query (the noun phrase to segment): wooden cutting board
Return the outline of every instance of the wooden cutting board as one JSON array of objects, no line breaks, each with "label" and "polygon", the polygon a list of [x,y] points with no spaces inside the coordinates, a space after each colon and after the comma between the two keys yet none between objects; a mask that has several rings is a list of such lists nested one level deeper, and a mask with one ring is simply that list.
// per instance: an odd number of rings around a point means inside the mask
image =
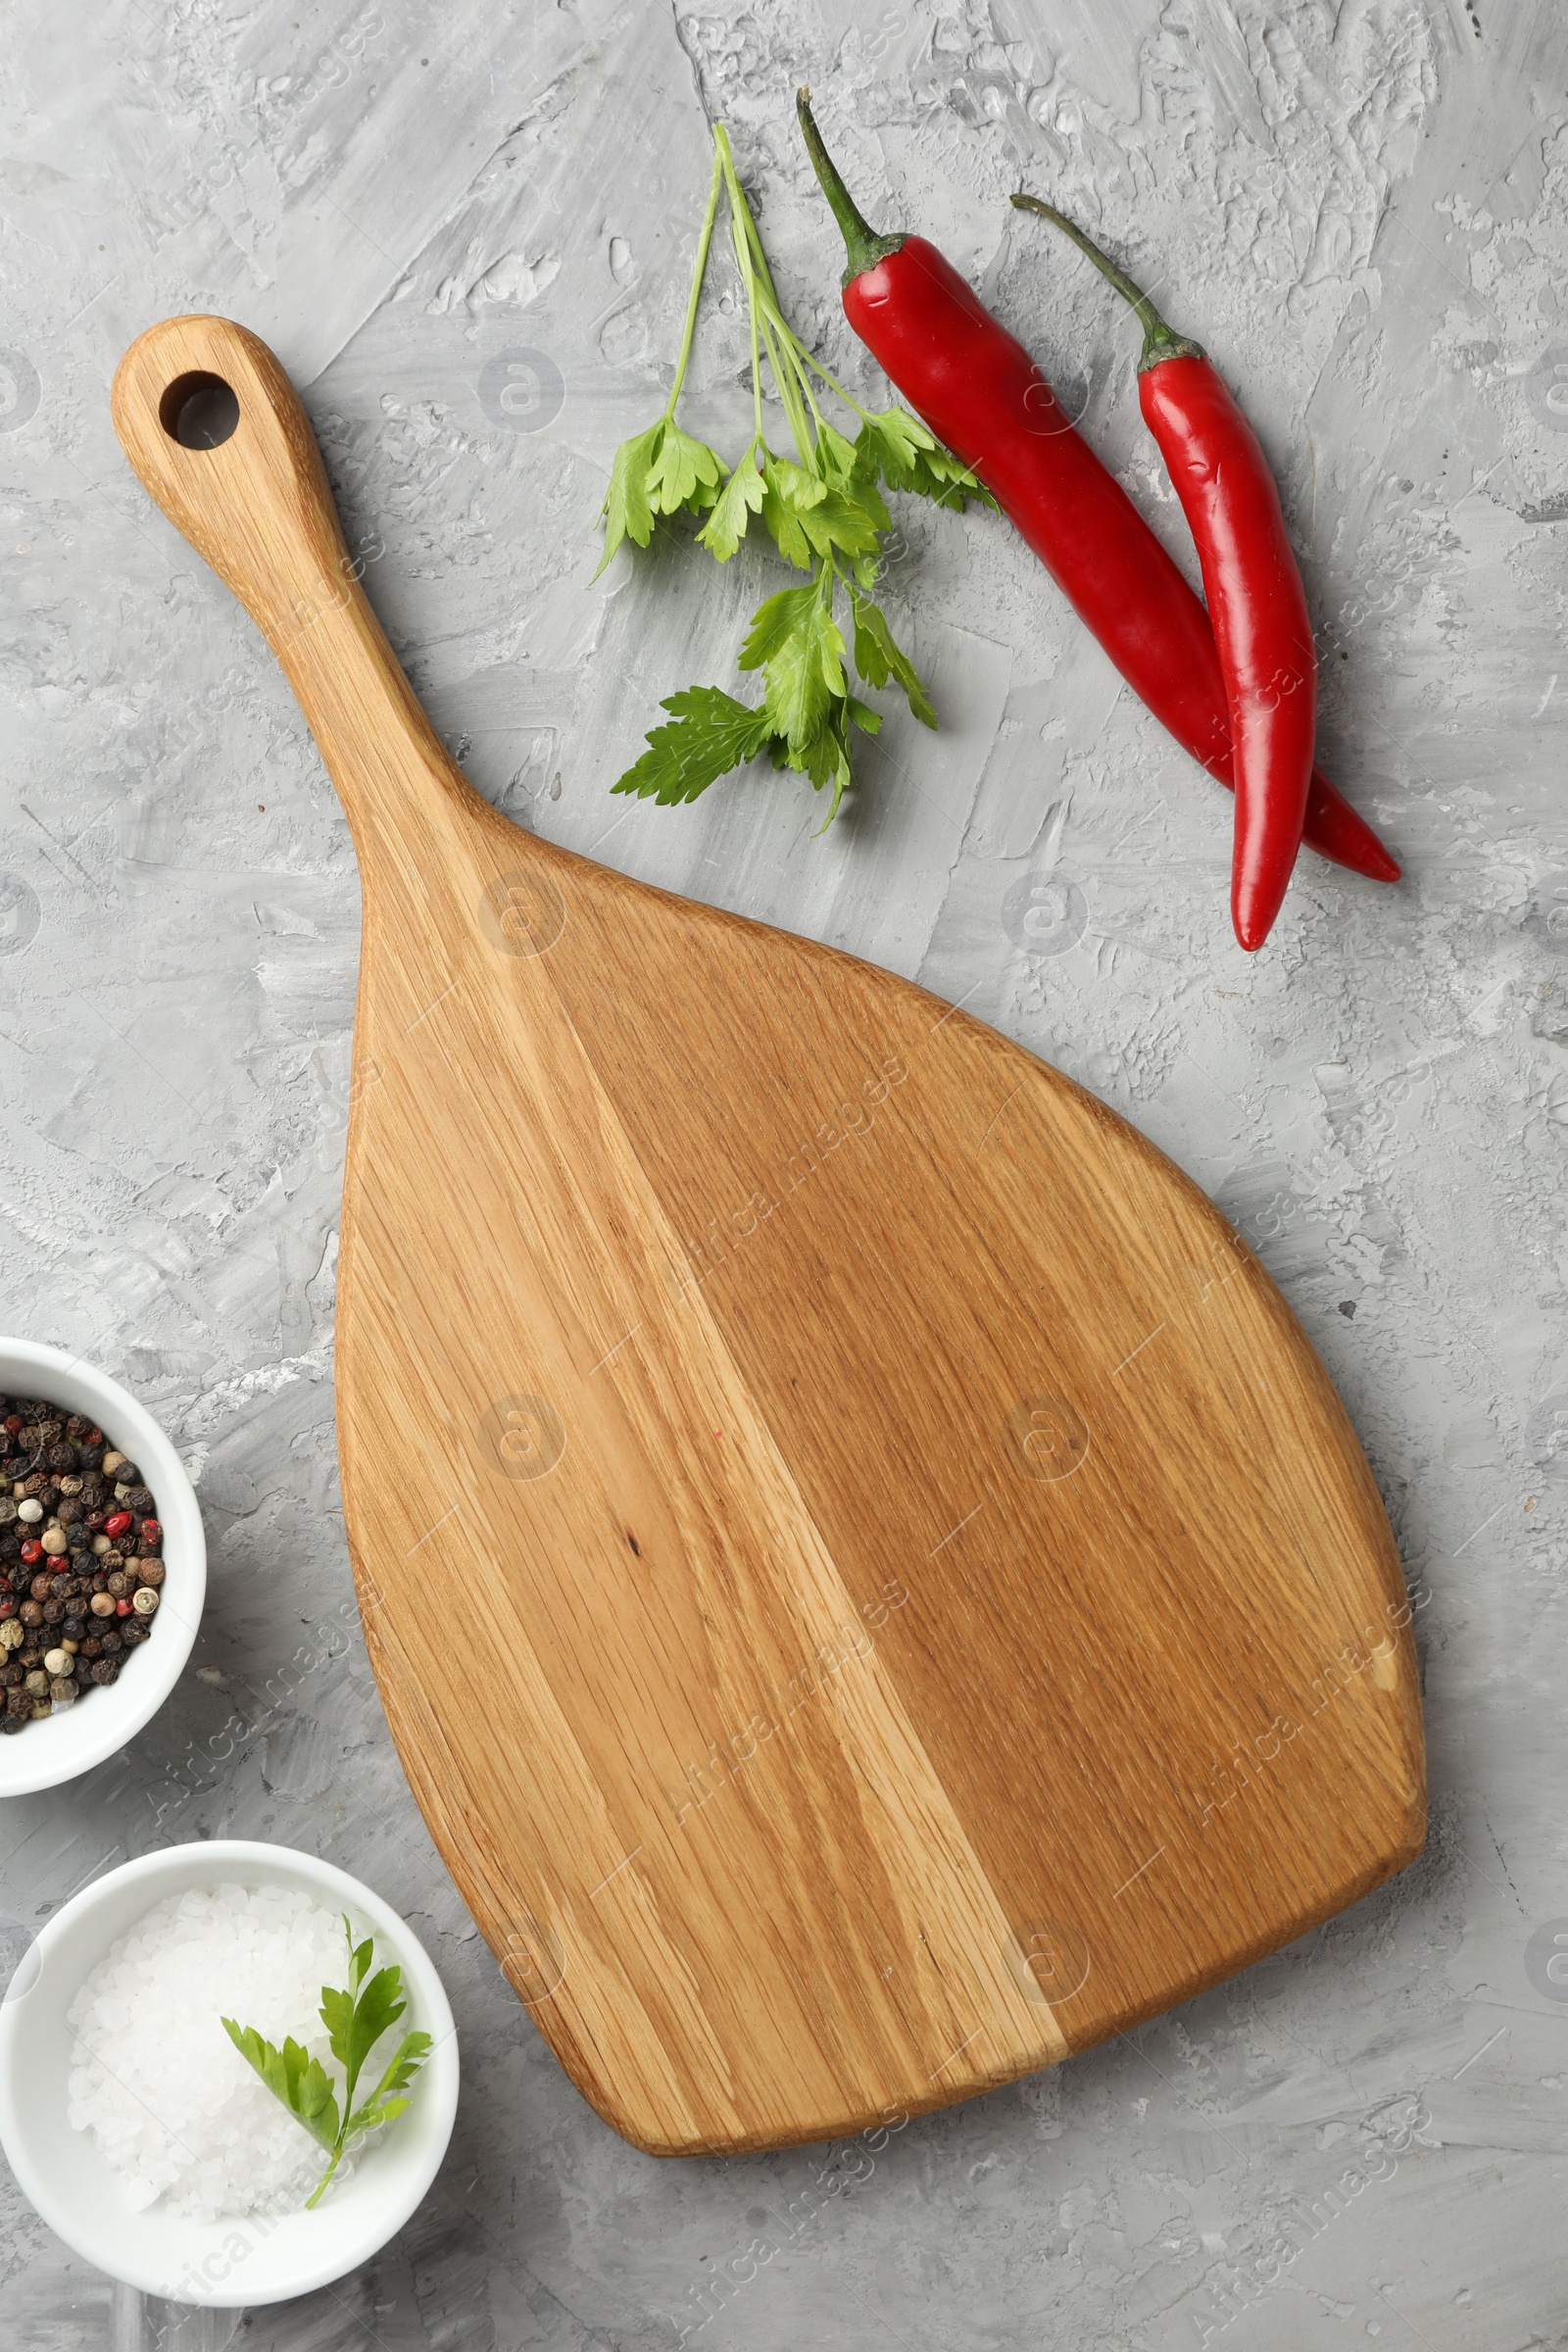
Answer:
[{"label": "wooden cutting board", "polygon": [[[1404,1586],[1373,1479],[1320,1362],[1254,1256],[1188,1179],[1094,1098],[960,1010],[849,956],[634,883],[523,833],[490,808],[445,756],[354,577],[307,418],[271,353],[229,321],[190,317],[152,328],[126,353],[113,391],[118,433],[150,494],[245,605],[290,678],[353,825],[365,899],[337,1323],[337,1401],[345,1510],[367,1639],[395,1740],[431,1833],[504,1970],[584,2095],[638,2147],[670,2154],[821,2140],[1015,2079],[1186,1998],[1365,1894],[1422,1844],[1425,1762]],[[239,424],[219,447],[183,446],[204,380],[232,388]]]}]

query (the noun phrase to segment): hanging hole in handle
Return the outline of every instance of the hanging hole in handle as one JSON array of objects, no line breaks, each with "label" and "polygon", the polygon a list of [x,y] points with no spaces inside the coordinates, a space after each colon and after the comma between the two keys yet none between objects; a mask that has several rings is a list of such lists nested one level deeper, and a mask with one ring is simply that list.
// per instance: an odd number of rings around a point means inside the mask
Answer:
[{"label": "hanging hole in handle", "polygon": [[190,450],[212,450],[226,441],[238,426],[240,413],[237,397],[228,382],[207,371],[192,371],[179,376],[167,387],[160,402],[160,421],[168,437]]}]

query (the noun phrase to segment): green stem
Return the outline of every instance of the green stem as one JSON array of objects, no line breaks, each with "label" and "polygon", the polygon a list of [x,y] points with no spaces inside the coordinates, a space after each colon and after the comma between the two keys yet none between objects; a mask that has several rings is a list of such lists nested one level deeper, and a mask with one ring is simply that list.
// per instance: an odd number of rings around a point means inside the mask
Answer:
[{"label": "green stem", "polygon": [[1067,217],[1042,200],[1021,191],[1010,197],[1014,207],[1033,211],[1054,223],[1070,238],[1133,308],[1144,329],[1144,343],[1139,365],[1140,373],[1168,359],[1187,357],[1201,359],[1207,357],[1201,345],[1174,333],[1138,284]]},{"label": "green stem", "polygon": [[863,418],[868,413],[855,397],[799,339],[784,317],[775,300],[770,302],[765,295],[760,299],[760,307],[764,315],[769,318],[776,331],[786,339],[801,363],[808,368],[853,410]]},{"label": "green stem", "polygon": [[802,87],[797,93],[797,110],[802,131],[815,173],[845,240],[848,262],[842,280],[845,286],[899,251],[906,241],[905,234],[879,235],[873,231],[858,209],[824,144],[811,112],[808,89]]},{"label": "green stem", "polygon": [[[754,445],[764,438],[763,422],[759,310],[754,281],[743,258],[741,264],[749,305],[754,403]],[[738,244],[738,259],[742,253]]]},{"label": "green stem", "polygon": [[718,124],[713,127],[714,157],[714,184],[710,200],[716,206],[718,181],[722,177],[729,197],[731,240],[748,302],[751,344],[754,404],[754,449],[763,441],[763,429],[758,295],[749,245],[740,228],[740,210],[745,209],[724,125]]},{"label": "green stem", "polygon": [[815,373],[833,393],[863,419],[870,414],[808,349],[797,342],[796,348],[803,363]]},{"label": "green stem", "polygon": [[[801,374],[794,363],[794,353],[802,347],[782,317],[755,221],[740,184],[726,131],[720,123],[713,131],[717,169],[722,170],[730,204],[732,238],[749,304],[753,340],[754,412],[757,433],[762,432],[759,338],[766,352],[771,372],[804,467],[817,470],[807,414],[801,398]],[[788,359],[781,357],[780,342]]]},{"label": "green stem", "polygon": [[801,341],[783,315],[755,220],[741,188],[724,125],[718,124],[713,134],[730,198],[732,236],[753,318],[754,347],[754,377],[759,436],[760,432],[760,401],[756,335],[758,314],[767,318],[789,352],[803,367],[808,368],[862,420],[869,413]]},{"label": "green stem", "polygon": [[684,323],[683,337],[671,390],[662,417],[665,421],[672,416],[683,383],[694,340],[700,299],[716,213],[721,179],[720,158],[716,154],[706,213],[701,227]]},{"label": "green stem", "polygon": [[748,243],[753,255],[756,273],[766,299],[776,307],[778,298],[765,253],[750,206],[740,185],[732,152],[720,125],[720,135],[724,136],[732,203],[737,206]]},{"label": "green stem", "polygon": [[340,2135],[339,2141],[334,2149],[325,2171],[307,2201],[305,2211],[314,2209],[329,2184],[344,2152],[344,2142]]},{"label": "green stem", "polygon": [[796,390],[797,401],[804,398],[803,420],[807,412],[816,427],[820,428],[823,421],[820,409],[803,361],[805,357],[804,348],[788,326],[775,324],[773,329],[775,362],[778,351],[782,353]]},{"label": "green stem", "polygon": [[817,471],[808,420],[795,374],[781,361],[772,330],[765,314],[761,318],[761,331],[775,384],[803,467],[813,472]]}]

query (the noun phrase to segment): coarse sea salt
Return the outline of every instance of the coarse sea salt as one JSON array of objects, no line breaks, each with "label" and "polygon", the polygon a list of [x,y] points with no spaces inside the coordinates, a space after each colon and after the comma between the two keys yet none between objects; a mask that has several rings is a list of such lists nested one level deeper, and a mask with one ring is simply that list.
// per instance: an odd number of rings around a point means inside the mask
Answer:
[{"label": "coarse sea salt", "polygon": [[91,2132],[108,2163],[126,2180],[128,2201],[139,2212],[162,2198],[169,2213],[206,2221],[299,2209],[324,2168],[326,2156],[232,2045],[220,2022],[225,2014],[278,2045],[291,2035],[339,2079],[319,2018],[321,1987],[347,1983],[347,1946],[342,1919],[298,1890],[274,1884],[253,1888],[225,1883],[209,1891],[190,1890],[158,1903],[118,1939],[86,1979],[68,2013],[77,2038],[69,2085],[69,2119],[74,2130]]}]

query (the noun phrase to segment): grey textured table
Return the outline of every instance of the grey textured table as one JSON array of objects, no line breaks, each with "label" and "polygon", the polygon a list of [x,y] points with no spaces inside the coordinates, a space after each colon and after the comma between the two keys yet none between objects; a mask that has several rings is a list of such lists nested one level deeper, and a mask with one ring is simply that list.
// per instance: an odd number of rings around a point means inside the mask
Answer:
[{"label": "grey textured table", "polygon": [[[92,1875],[161,1840],[247,1834],[338,1859],[413,1917],[450,1985],[467,2064],[456,2141],[428,2204],[380,2260],[331,2292],[248,2316],[180,2318],[91,2274],[0,2182],[0,2338],[28,2352],[243,2342],[274,2352],[730,2348],[1332,2346],[1365,2336],[1450,2352],[1567,2343],[1568,1995],[1542,1956],[1568,1906],[1561,1678],[1568,1430],[1561,1154],[1568,1104],[1561,519],[1568,518],[1568,27],[1550,4],[1138,0],[671,9],[596,0],[271,8],[15,0],[5,33],[0,451],[6,559],[0,942],[5,1328],[80,1348],[139,1391],[172,1430],[199,1483],[215,1570],[193,1672],[148,1733],[80,1784],[3,1808],[1,1904],[13,1944]],[[478,785],[529,827],[651,879],[842,944],[957,998],[1095,1089],[1191,1170],[1253,1241],[1327,1359],[1369,1448],[1418,1594],[1432,1767],[1432,1840],[1415,1868],[1344,1918],[1137,2035],[866,2147],[669,2165],[631,2152],[578,2100],[499,1975],[432,1850],[390,1748],[355,1621],[336,1500],[331,1382],[333,1278],[359,901],[348,833],[302,722],[249,622],[141,495],[111,435],[106,390],[131,334],[183,308],[226,310],[269,337],[303,386],[377,606],[435,719]],[[610,799],[663,692],[728,674],[747,613],[777,575],[760,557],[717,571],[677,532],[594,584],[594,518],[612,448],[662,404],[708,172],[707,121],[727,120],[792,313],[858,383],[871,381],[836,307],[840,250],[794,135],[790,94],[805,77],[871,216],[928,232],[1026,337],[1182,563],[1192,555],[1131,393],[1132,323],[1079,259],[1004,203],[1019,178],[1068,201],[1141,266],[1239,385],[1277,461],[1324,652],[1324,760],[1407,860],[1393,893],[1305,860],[1271,946],[1249,961],[1224,922],[1229,806],[1137,708],[1004,524],[904,513],[887,587],[937,694],[940,735],[893,719],[827,837],[806,785],[760,768],[678,813]],[[744,439],[743,315],[730,294],[704,322],[690,414],[726,444]],[[1010,931],[1002,903],[1026,875],[1056,876],[1065,919],[1043,942]]]}]

